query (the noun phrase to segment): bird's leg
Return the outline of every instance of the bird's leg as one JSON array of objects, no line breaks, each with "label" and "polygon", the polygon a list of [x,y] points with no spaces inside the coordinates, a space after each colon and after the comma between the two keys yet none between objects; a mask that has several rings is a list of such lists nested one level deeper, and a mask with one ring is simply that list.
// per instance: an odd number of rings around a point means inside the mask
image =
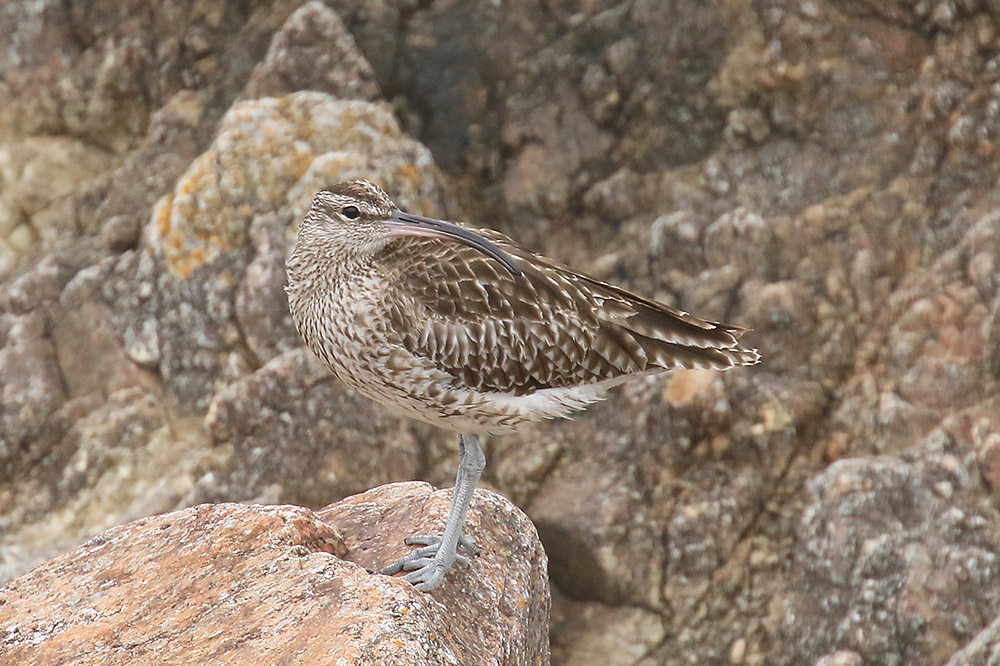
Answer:
[{"label": "bird's leg", "polygon": [[378,572],[384,574],[391,575],[401,571],[410,571],[403,578],[415,585],[418,590],[429,591],[440,585],[447,570],[456,562],[463,566],[468,566],[468,558],[457,553],[457,548],[460,544],[474,554],[479,551],[471,541],[462,536],[462,528],[469,505],[486,463],[486,459],[477,435],[461,435],[459,439],[460,456],[450,513],[443,533],[441,537],[422,535],[409,537],[405,541],[408,545],[424,545]]}]

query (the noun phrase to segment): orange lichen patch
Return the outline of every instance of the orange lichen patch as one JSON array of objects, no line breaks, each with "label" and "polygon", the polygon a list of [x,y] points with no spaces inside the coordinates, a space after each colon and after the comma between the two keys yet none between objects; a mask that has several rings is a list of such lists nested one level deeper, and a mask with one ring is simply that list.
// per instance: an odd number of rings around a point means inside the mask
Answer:
[{"label": "orange lichen patch", "polygon": [[234,239],[214,234],[208,231],[196,230],[185,233],[174,227],[163,240],[162,245],[167,266],[176,274],[183,278],[187,278],[194,269],[211,261],[221,252],[231,249],[234,245]]},{"label": "orange lichen patch", "polygon": [[184,242],[182,235],[175,232],[170,232],[165,239],[165,244],[168,256],[171,250],[175,252],[179,252],[183,250]]},{"label": "orange lichen patch", "polygon": [[211,238],[202,243],[190,243],[190,237],[179,230],[173,228],[164,239],[163,247],[167,266],[182,278],[187,278],[194,269],[206,263],[218,253],[221,245],[226,245]]},{"label": "orange lichen patch", "polygon": [[398,172],[413,185],[416,187],[422,182],[421,173],[413,164],[403,164],[398,168]]},{"label": "orange lichen patch", "polygon": [[214,155],[210,152],[206,152],[201,155],[192,163],[184,177],[178,183],[175,195],[179,197],[185,197],[194,195],[204,184],[201,180],[202,177],[211,175],[215,160]]},{"label": "orange lichen patch", "polygon": [[201,264],[205,263],[206,253],[203,247],[194,247],[191,251],[188,257],[189,262],[196,264]]},{"label": "orange lichen patch", "polygon": [[[457,657],[464,663],[463,651],[460,647],[455,641],[451,634],[445,634],[444,638],[451,647]],[[432,634],[432,640],[435,640],[437,637]]]},{"label": "orange lichen patch", "polygon": [[170,218],[173,206],[173,202],[174,198],[173,194],[167,194],[159,199],[154,208],[153,215],[153,219],[157,232],[162,236],[166,236],[170,228]]},{"label": "orange lichen patch", "polygon": [[192,271],[204,262],[204,252],[198,248],[189,255],[166,263],[182,278],[187,279]]},{"label": "orange lichen patch", "polygon": [[185,260],[178,262],[174,262],[168,261],[167,264],[175,274],[184,279],[188,278],[193,267]]}]

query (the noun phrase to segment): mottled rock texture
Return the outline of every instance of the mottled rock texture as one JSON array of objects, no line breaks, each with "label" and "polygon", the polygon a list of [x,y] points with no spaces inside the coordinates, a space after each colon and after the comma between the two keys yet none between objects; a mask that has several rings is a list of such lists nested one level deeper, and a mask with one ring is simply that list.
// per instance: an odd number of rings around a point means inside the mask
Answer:
[{"label": "mottled rock texture", "polygon": [[0,6],[0,575],[10,579],[117,523],[198,503],[253,500],[318,507],[370,487],[416,477],[444,487],[454,478],[454,436],[392,416],[339,385],[300,346],[282,294],[283,261],[296,221],[313,191],[330,180],[367,175],[413,210],[496,227],[567,264],[708,317],[747,325],[764,364],[724,374],[685,372],[633,382],[573,421],[537,425],[514,437],[490,439],[485,481],[532,517],[550,559],[553,664],[938,665],[995,662],[1000,601],[1000,194],[1000,11],[990,2],[564,0],[559,2],[264,1],[171,3],[13,0]]},{"label": "mottled rock texture", "polygon": [[488,549],[431,595],[418,592],[407,582],[367,572],[400,553],[404,536],[425,529],[429,520],[448,510],[449,494],[415,482],[387,486],[349,498],[315,513],[302,507],[225,504],[201,505],[112,528],[0,589],[0,664],[122,664],[205,663],[274,664],[278,663],[436,666],[466,664],[520,665],[549,663],[546,628],[549,606],[544,553],[528,518],[499,495],[480,490],[471,506],[469,532]]}]

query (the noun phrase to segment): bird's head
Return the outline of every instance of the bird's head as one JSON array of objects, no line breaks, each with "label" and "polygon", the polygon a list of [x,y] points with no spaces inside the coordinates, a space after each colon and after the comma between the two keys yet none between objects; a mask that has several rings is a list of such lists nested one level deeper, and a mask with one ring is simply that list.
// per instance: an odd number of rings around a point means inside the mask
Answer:
[{"label": "bird's head", "polygon": [[321,190],[315,195],[309,211],[299,227],[299,245],[306,241],[315,250],[320,248],[339,259],[360,258],[375,254],[395,238],[410,236],[427,237],[462,243],[496,260],[515,276],[522,273],[511,257],[492,242],[467,229],[444,221],[402,212],[381,188],[363,179],[343,182]]}]

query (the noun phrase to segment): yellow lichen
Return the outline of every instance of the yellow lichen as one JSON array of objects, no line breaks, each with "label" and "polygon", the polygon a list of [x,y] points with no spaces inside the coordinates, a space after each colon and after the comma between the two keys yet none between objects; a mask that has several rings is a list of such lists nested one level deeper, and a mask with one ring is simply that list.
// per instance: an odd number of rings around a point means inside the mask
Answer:
[{"label": "yellow lichen", "polygon": [[174,194],[167,194],[159,199],[154,208],[153,217],[157,231],[161,237],[165,237],[169,233],[170,227],[170,218],[173,208]]}]

